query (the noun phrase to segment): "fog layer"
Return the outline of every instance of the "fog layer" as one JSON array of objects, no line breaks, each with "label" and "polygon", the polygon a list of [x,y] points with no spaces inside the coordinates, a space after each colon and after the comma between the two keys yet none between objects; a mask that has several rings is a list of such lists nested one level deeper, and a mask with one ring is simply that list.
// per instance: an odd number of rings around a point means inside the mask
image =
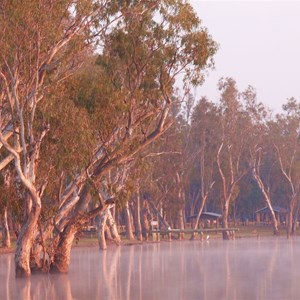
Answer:
[{"label": "fog layer", "polygon": [[125,246],[101,252],[96,248],[83,248],[73,250],[69,274],[65,276],[47,275],[42,276],[36,275],[27,280],[15,280],[14,275],[13,255],[0,255],[0,299],[119,299],[180,299],[184,300],[193,299],[298,299],[300,294],[300,286],[298,282],[300,270],[300,240],[296,239],[289,241],[283,238],[275,239],[221,241],[199,242],[167,242],[130,246]]}]

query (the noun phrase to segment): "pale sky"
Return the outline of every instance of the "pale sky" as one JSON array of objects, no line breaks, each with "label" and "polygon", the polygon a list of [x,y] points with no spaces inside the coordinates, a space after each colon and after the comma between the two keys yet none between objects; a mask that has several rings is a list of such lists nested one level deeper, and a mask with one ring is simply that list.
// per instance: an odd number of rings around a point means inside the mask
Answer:
[{"label": "pale sky", "polygon": [[220,77],[231,77],[235,79],[240,90],[244,90],[248,85],[252,85],[257,91],[258,99],[276,112],[280,111],[287,98],[294,97],[300,102],[300,1],[215,1],[189,0],[202,21],[202,25],[207,27],[214,40],[221,46],[215,58],[216,70],[209,72],[209,76],[203,86],[197,88],[196,95],[197,100],[202,96],[207,96],[210,100],[219,101],[219,94],[217,90],[217,83]]}]

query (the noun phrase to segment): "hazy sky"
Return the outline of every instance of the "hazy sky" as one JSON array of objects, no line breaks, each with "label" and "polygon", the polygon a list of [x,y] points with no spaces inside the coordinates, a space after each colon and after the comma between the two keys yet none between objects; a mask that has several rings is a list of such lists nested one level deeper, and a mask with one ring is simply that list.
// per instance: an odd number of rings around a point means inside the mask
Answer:
[{"label": "hazy sky", "polygon": [[190,0],[201,20],[203,26],[207,27],[210,33],[219,44],[220,48],[215,58],[216,70],[212,71],[203,86],[197,89],[196,94],[197,99],[201,96],[206,96],[211,100],[217,101],[219,97],[217,89],[217,83],[220,77],[232,77],[236,80],[240,90],[244,90],[250,84],[256,89],[259,100],[278,112],[287,98],[294,97],[300,102],[300,1],[214,1]]}]

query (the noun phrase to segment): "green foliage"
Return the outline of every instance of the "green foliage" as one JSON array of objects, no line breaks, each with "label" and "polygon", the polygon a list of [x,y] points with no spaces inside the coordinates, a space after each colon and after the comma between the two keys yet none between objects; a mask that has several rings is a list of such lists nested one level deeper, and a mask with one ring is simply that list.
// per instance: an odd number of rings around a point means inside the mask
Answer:
[{"label": "green foliage", "polygon": [[[36,179],[32,180],[37,190],[48,180],[47,189],[43,197],[43,206],[41,219],[43,223],[56,214],[58,207],[57,201],[60,185],[64,187],[80,172],[86,168],[95,154],[95,148],[112,141],[106,148],[104,162],[113,168],[120,157],[125,158],[136,152],[149,135],[156,132],[162,113],[175,98],[174,84],[176,76],[183,72],[185,84],[198,84],[202,82],[205,71],[213,66],[213,56],[218,48],[206,29],[200,26],[200,21],[188,3],[180,0],[146,1],[99,1],[82,0],[78,1],[22,1],[5,0],[0,3],[1,53],[1,68],[9,75],[10,69],[18,72],[18,92],[24,125],[25,144],[28,143],[28,159],[46,125],[50,124],[50,130],[42,142],[40,155],[34,167],[37,167]],[[189,128],[185,119],[178,116],[179,106],[176,114],[174,109],[173,118],[178,117],[178,122],[160,146],[161,151],[167,151],[169,144],[173,152],[182,152],[186,147],[187,141],[184,137]],[[158,159],[165,177],[171,174],[175,168],[182,168],[185,159],[177,154]],[[71,41],[64,40],[64,46],[56,53],[53,47],[69,34],[94,11],[103,6],[96,16],[88,27],[78,31]],[[178,210],[178,192],[182,184],[174,184],[174,175],[161,183],[175,187],[170,193],[168,208]],[[120,206],[129,199],[135,189],[133,177],[118,195],[118,202]],[[91,36],[97,33],[116,16],[120,16],[97,42]],[[92,46],[87,45],[92,42],[99,45],[97,58]],[[149,185],[149,190],[157,192],[160,188]],[[37,101],[34,106],[28,99],[32,97]],[[16,115],[12,108],[11,114],[13,121]],[[30,134],[28,129],[31,125],[34,129]],[[82,68],[76,68],[81,62]],[[154,170],[155,175],[160,170]]]},{"label": "green foliage", "polygon": [[[12,216],[14,222],[20,222],[22,221],[24,216],[24,212],[23,203],[20,201],[21,195],[24,191],[23,190],[18,184],[15,180],[9,180],[11,181],[9,183],[5,183],[4,175],[5,176],[4,172],[0,174],[0,215],[3,211],[4,207],[8,208]],[[11,170],[7,171],[5,172],[11,172]],[[12,173],[9,175],[12,176]]]}]

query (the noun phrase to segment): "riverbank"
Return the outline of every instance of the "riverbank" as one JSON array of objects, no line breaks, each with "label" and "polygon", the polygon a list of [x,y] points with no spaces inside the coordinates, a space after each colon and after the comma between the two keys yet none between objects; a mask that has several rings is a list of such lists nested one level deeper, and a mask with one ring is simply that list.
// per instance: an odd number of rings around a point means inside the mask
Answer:
[{"label": "riverbank", "polygon": [[[271,225],[249,225],[247,226],[238,226],[239,230],[234,237],[238,239],[243,238],[250,238],[273,237],[273,231]],[[74,241],[73,248],[80,247],[97,247],[98,243],[96,235],[85,235]],[[133,245],[152,242],[151,238],[148,242],[143,242],[135,240],[129,240],[125,238],[122,238],[121,245],[127,246],[129,245]],[[16,241],[12,238],[12,247],[8,248],[4,248],[0,247],[0,255],[14,253]],[[222,233],[216,233],[212,232],[203,236],[204,239],[222,239]],[[280,236],[286,236],[286,228],[283,226],[279,228],[280,230]],[[112,247],[116,246],[115,243],[108,241],[108,247]],[[184,240],[190,240],[190,235],[186,234]],[[296,236],[300,236],[300,230],[296,231]],[[195,239],[200,239],[199,234]],[[174,236],[174,241],[178,237]],[[164,239],[167,240],[167,238]]]}]

